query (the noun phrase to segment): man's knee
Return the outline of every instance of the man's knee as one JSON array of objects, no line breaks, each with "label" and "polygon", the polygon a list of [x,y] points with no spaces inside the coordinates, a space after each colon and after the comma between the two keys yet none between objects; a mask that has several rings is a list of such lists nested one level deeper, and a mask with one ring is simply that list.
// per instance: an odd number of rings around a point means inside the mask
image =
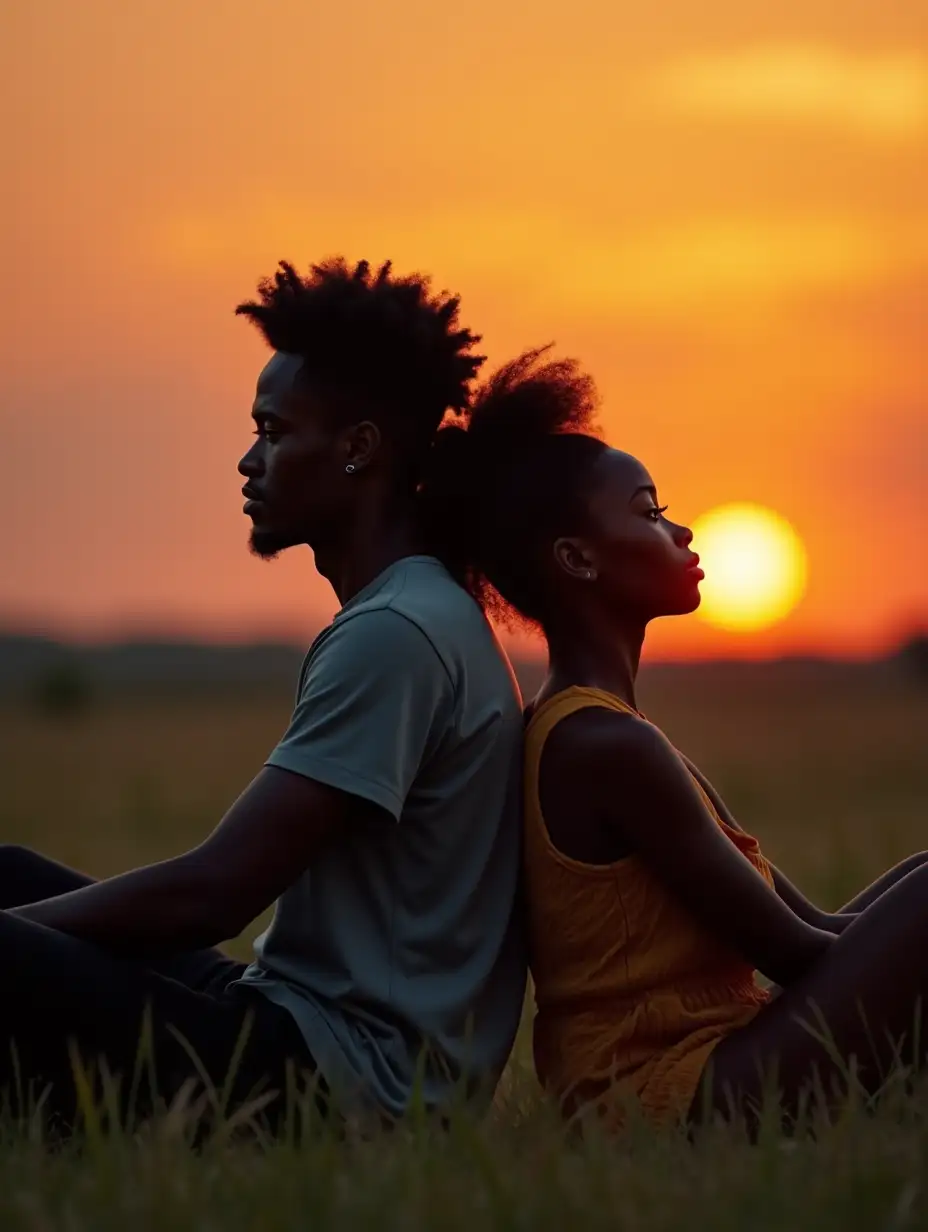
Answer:
[{"label": "man's knee", "polygon": [[6,909],[44,898],[53,897],[88,884],[90,879],[24,846],[15,844],[1,844],[0,849],[0,909]]},{"label": "man's knee", "polygon": [[0,876],[7,878],[25,877],[43,865],[47,865],[48,861],[32,849],[20,844],[0,844]]}]

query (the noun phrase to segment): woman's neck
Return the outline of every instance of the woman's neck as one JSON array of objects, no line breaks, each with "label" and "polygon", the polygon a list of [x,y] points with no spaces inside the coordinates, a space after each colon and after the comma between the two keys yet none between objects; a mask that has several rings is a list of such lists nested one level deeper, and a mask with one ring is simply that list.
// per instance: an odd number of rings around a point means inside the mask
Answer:
[{"label": "woman's neck", "polygon": [[568,625],[546,624],[545,631],[549,655],[549,672],[540,694],[546,697],[571,686],[581,686],[604,689],[637,709],[636,683],[645,629],[638,625],[619,626],[612,617],[605,619],[597,612],[581,614],[574,613]]}]

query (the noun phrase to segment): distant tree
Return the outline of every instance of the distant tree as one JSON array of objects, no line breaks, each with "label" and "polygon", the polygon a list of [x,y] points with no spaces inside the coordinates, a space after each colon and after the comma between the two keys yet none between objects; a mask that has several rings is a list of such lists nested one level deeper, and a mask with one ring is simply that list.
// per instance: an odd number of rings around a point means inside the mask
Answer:
[{"label": "distant tree", "polygon": [[913,636],[904,643],[898,653],[898,660],[906,676],[914,681],[924,685],[928,685],[928,633],[920,633]]},{"label": "distant tree", "polygon": [[54,718],[69,718],[87,710],[93,700],[93,689],[86,673],[78,663],[70,659],[65,659],[48,666],[35,679],[32,690],[32,701],[40,712]]}]

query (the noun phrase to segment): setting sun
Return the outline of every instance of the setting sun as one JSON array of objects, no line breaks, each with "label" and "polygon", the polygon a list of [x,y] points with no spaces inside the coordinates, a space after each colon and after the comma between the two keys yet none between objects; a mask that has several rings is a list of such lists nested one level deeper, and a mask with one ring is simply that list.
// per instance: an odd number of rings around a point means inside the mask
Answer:
[{"label": "setting sun", "polygon": [[807,573],[806,553],[800,538],[788,522],[773,511],[757,505],[739,503],[718,507],[701,516],[693,525],[694,550],[699,552],[706,577],[701,586],[700,614],[710,624],[733,631],[752,631],[768,627],[782,619],[796,606],[804,591]]}]

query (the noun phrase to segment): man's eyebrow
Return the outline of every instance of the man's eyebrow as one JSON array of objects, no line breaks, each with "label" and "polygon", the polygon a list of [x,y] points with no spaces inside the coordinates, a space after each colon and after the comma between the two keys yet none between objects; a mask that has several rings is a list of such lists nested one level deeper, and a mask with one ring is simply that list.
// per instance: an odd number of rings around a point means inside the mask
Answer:
[{"label": "man's eyebrow", "polygon": [[633,492],[629,499],[629,504],[642,492],[650,494],[656,503],[657,496],[655,487],[652,485],[641,485]]}]

